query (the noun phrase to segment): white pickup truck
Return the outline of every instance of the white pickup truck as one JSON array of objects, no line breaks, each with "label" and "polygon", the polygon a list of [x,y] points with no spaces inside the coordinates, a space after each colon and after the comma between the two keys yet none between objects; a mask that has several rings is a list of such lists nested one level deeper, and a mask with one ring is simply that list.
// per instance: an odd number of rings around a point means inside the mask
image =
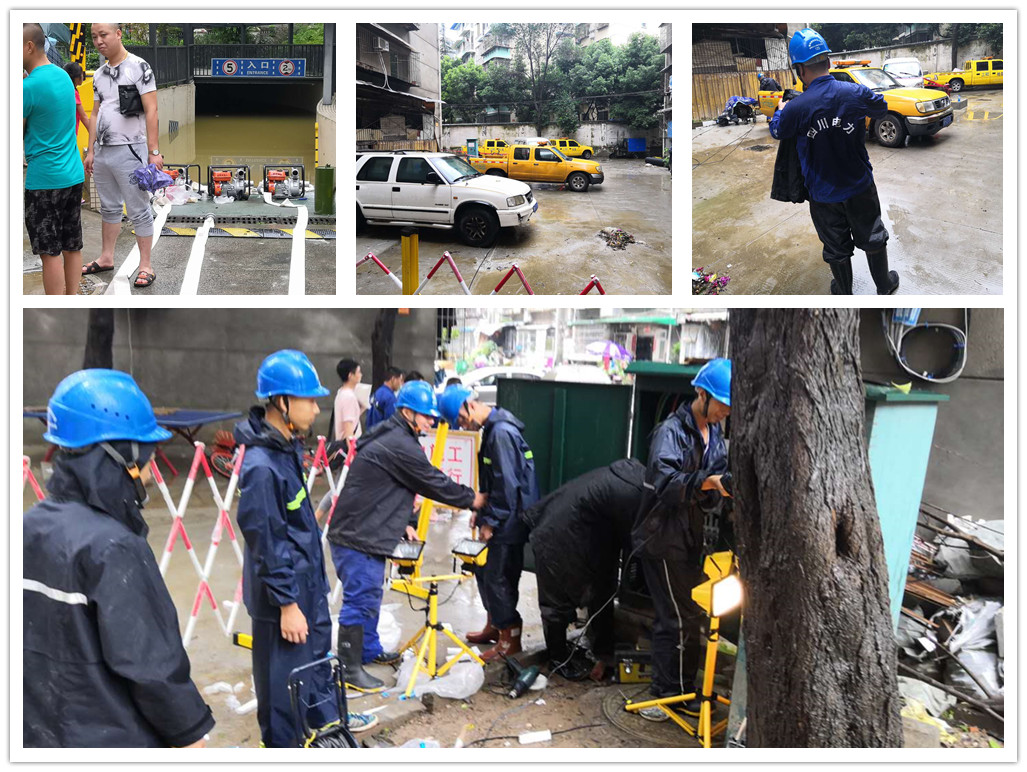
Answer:
[{"label": "white pickup truck", "polygon": [[489,246],[496,240],[501,228],[525,224],[539,208],[530,187],[524,182],[483,174],[459,157],[451,154],[401,150],[364,152],[357,155],[356,186],[356,204],[358,231],[366,224],[403,225],[448,229],[455,228],[461,240],[469,246]]}]

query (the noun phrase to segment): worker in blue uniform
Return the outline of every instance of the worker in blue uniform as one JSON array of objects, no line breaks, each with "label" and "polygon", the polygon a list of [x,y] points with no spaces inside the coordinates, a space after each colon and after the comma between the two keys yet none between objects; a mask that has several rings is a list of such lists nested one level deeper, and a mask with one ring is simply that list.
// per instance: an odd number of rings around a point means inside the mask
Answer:
[{"label": "worker in blue uniform", "polygon": [[485,628],[464,637],[470,643],[495,643],[481,657],[487,662],[521,652],[522,619],[517,609],[519,594],[518,586],[523,567],[524,547],[528,540],[528,528],[520,515],[540,499],[532,451],[523,435],[525,427],[510,411],[488,405],[477,399],[474,391],[465,385],[452,385],[445,390],[438,401],[442,416],[450,425],[472,431],[482,431],[482,441],[479,453],[479,478],[482,492],[488,495],[487,505],[472,518],[472,527],[478,526],[482,539],[489,543],[486,564],[477,571],[476,578],[487,617]]},{"label": "worker in blue uniform", "polygon": [[[643,493],[631,535],[633,550],[638,554],[655,613],[651,642],[653,676],[650,690],[653,697],[660,698],[694,692],[701,651],[700,631],[705,613],[692,601],[691,590],[702,582],[704,527],[710,498],[728,495],[722,480],[728,472],[727,450],[720,423],[730,414],[731,361],[716,358],[703,366],[692,381],[696,394],[695,400],[684,404],[656,427],[651,436]],[[700,703],[698,699],[676,705],[675,709],[692,716],[699,716]],[[669,717],[657,706],[639,711],[644,718],[661,722]]]},{"label": "worker in blue uniform", "polygon": [[399,390],[394,414],[357,441],[357,449],[328,531],[334,565],[343,587],[343,602],[339,615],[338,654],[346,669],[346,686],[361,692],[380,692],[386,684],[363,668],[365,664],[394,662],[400,653],[383,650],[377,631],[383,594],[385,562],[402,539],[416,540],[417,515],[413,507],[415,494],[461,509],[483,507],[485,497],[451,479],[428,460],[418,438],[430,429],[439,415],[434,389],[425,381],[410,381]]},{"label": "worker in blue uniform", "polygon": [[[240,479],[240,495],[237,517],[246,545],[243,579],[244,602],[252,620],[253,679],[258,703],[257,716],[264,747],[296,747],[298,743],[287,684],[292,669],[330,655],[331,625],[327,596],[329,591],[319,529],[305,486],[302,438],[310,429],[320,411],[316,400],[331,393],[321,384],[312,362],[300,351],[282,350],[268,356],[258,369],[256,396],[266,404],[252,407],[248,417],[235,426],[235,440],[246,448]],[[314,685],[312,704],[325,702],[310,710],[309,725],[320,726],[339,719],[327,684]],[[377,723],[377,717],[349,714],[350,731],[364,731]]]},{"label": "worker in blue uniform", "polygon": [[25,747],[203,747],[215,721],[190,677],[190,664],[180,637],[177,613],[146,538],[149,529],[141,512],[148,498],[144,485],[149,475],[148,463],[158,443],[171,439],[171,433],[158,425],[149,401],[128,373],[104,369],[86,369],[69,375],[58,385],[50,401],[45,439],[58,447],[48,488],[50,496],[23,515],[23,743]]},{"label": "worker in blue uniform", "polygon": [[365,430],[369,431],[375,426],[391,417],[396,409],[397,392],[404,383],[404,372],[398,368],[391,366],[386,368],[384,381],[374,393],[372,397],[370,407],[367,413]]},{"label": "worker in blue uniform", "polygon": [[888,268],[887,242],[889,235],[881,218],[881,207],[869,157],[865,148],[866,117],[881,118],[888,112],[884,97],[863,85],[836,80],[830,73],[830,50],[822,36],[811,28],[796,31],[790,42],[789,53],[792,65],[806,90],[787,102],[783,97],[770,121],[770,133],[777,139],[797,138],[797,150],[810,201],[810,214],[823,248],[823,258],[832,271],[831,294],[852,295],[853,277],[851,259],[856,247],[866,252],[870,271],[879,295],[895,294],[899,285],[899,276]]}]

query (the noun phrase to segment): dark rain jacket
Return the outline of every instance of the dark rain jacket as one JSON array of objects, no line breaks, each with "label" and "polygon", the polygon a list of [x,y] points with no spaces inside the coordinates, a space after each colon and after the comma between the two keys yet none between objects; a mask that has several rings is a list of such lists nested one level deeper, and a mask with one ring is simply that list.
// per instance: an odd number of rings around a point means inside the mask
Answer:
[{"label": "dark rain jacket", "polygon": [[715,506],[720,495],[717,491],[702,491],[701,486],[708,476],[727,473],[728,469],[726,446],[720,424],[709,425],[709,441],[704,453],[704,443],[691,411],[691,403],[685,403],[678,408],[672,416],[658,425],[651,436],[644,492],[632,532],[632,545],[641,557],[663,560],[700,561],[702,554],[705,508]]},{"label": "dark rain jacket", "polygon": [[415,494],[457,508],[469,508],[474,501],[475,490],[454,481],[428,460],[415,432],[398,411],[358,440],[356,455],[351,465],[330,525],[328,538],[331,543],[376,556],[390,556],[403,536],[407,525],[416,526],[416,515],[413,510]]},{"label": "dark rain jacket", "polygon": [[82,454],[58,453],[49,487],[50,497],[23,515],[24,630],[23,737],[25,747],[155,747],[186,746],[199,740],[215,726],[211,712],[190,679],[190,662],[182,645],[176,611],[146,538],[147,527],[135,502],[135,489],[124,469],[97,446]]},{"label": "dark rain jacket", "polygon": [[521,517],[530,530],[529,539],[535,559],[540,609],[553,608],[569,610],[605,602],[606,597],[596,597],[596,593],[616,584],[621,550],[630,551],[630,533],[642,496],[646,467],[635,459],[620,459],[610,465],[589,472],[566,483],[525,511]]},{"label": "dark rain jacket", "polygon": [[[775,163],[770,199],[791,203],[802,203],[808,200],[809,196],[803,174],[797,146],[798,140],[794,135],[780,140]],[[799,92],[787,90],[784,96],[795,95]]]},{"label": "dark rain jacket", "polygon": [[487,504],[477,517],[477,526],[488,525],[493,529],[492,544],[524,544],[528,538],[527,528],[519,515],[539,500],[539,491],[532,452],[523,436],[524,424],[508,411],[501,408],[494,408],[485,422],[479,456],[479,473],[481,491],[488,494]]},{"label": "dark rain jacket", "polygon": [[252,407],[248,418],[235,425],[234,439],[246,447],[239,483],[241,493],[237,513],[237,520],[246,544],[243,578],[244,603],[252,619],[279,623],[282,607],[296,602],[308,620],[315,614],[317,598],[329,592],[319,528],[304,482],[302,444],[298,438],[288,440],[265,420],[265,410],[260,407]]}]

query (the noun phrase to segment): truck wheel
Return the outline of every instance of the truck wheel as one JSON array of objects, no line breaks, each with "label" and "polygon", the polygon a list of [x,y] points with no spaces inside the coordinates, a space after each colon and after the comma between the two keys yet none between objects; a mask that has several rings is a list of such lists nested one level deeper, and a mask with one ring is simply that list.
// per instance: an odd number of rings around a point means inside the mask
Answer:
[{"label": "truck wheel", "polygon": [[907,133],[903,119],[899,116],[893,113],[889,113],[884,117],[877,120],[874,126],[874,133],[881,145],[892,148],[903,146]]},{"label": "truck wheel", "polygon": [[492,168],[485,173],[488,175],[500,177],[507,177],[506,173],[502,170],[497,168]]},{"label": "truck wheel", "polygon": [[497,238],[500,228],[498,218],[495,213],[484,207],[472,206],[461,210],[458,216],[456,226],[462,241],[469,246],[476,247],[490,246]]},{"label": "truck wheel", "polygon": [[582,158],[586,159],[586,160],[591,158],[592,156],[592,152],[588,150],[584,150],[582,154]]},{"label": "truck wheel", "polygon": [[957,78],[953,78],[949,83],[952,89],[952,91],[957,93],[962,91],[964,86],[964,80]]},{"label": "truck wheel", "polygon": [[568,176],[567,183],[571,190],[578,192],[586,192],[589,186],[590,182],[589,176],[581,172],[576,172]]}]

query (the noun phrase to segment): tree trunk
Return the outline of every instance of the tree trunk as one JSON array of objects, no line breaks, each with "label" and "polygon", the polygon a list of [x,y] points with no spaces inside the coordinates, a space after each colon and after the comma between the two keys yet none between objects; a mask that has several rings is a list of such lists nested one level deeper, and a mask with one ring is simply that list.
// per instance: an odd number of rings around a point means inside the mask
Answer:
[{"label": "tree trunk", "polygon": [[371,382],[372,392],[384,382],[386,368],[390,366],[392,362],[393,333],[398,312],[396,308],[384,308],[379,310],[374,326],[371,339],[372,347],[372,378]]},{"label": "tree trunk", "polygon": [[104,308],[94,308],[89,311],[87,335],[83,365],[83,369],[98,368],[113,369],[113,361],[114,309]]},{"label": "tree trunk", "polygon": [[750,309],[731,311],[733,364],[731,469],[734,475],[740,566],[747,593],[744,615],[748,676],[747,744],[751,747],[899,747],[902,743],[896,650],[889,607],[888,576],[866,449],[857,311],[850,309]]},{"label": "tree trunk", "polygon": [[958,41],[960,28],[961,24],[952,24],[950,27],[950,34],[952,42],[951,49],[951,63],[950,70],[954,70],[957,66],[958,62]]}]

